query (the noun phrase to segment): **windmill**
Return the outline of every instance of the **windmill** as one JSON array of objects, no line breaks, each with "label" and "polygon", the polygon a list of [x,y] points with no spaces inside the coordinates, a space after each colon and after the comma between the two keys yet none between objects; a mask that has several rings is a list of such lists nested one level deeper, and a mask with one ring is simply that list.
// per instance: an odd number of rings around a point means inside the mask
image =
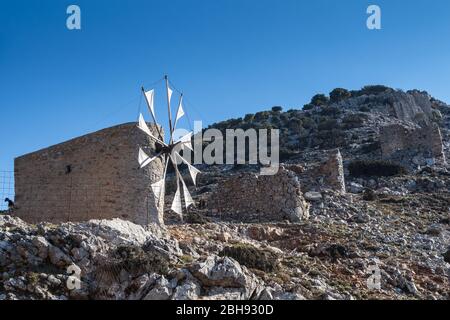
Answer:
[{"label": "windmill", "polygon": [[[170,209],[176,213],[183,219],[183,213],[182,194],[186,210],[194,204],[192,197],[182,176],[179,171],[178,164],[183,163],[187,166],[192,180],[195,186],[197,175],[201,172],[180,155],[179,150],[192,149],[191,139],[193,135],[192,131],[174,142],[174,132],[179,121],[185,114],[183,107],[183,94],[181,93],[177,110],[175,121],[172,121],[171,101],[173,92],[169,85],[169,81],[167,76],[165,76],[165,85],[167,93],[167,102],[169,122],[170,137],[168,143],[165,142],[156,118],[154,105],[155,91],[154,89],[147,91],[142,86],[142,92],[145,98],[150,113],[157,129],[157,135],[153,134],[146,122],[141,112],[139,116],[138,128],[144,132],[148,137],[154,141],[158,148],[156,155],[150,156],[141,148],[139,148],[138,162],[141,168],[144,168],[154,161],[160,159],[164,165],[163,174],[162,179],[151,185],[152,190],[155,197],[155,204],[158,211],[164,212],[164,203],[166,179],[169,163],[172,163],[175,172],[177,189]],[[160,225],[164,225],[163,217],[158,214],[158,219],[156,219]]]}]

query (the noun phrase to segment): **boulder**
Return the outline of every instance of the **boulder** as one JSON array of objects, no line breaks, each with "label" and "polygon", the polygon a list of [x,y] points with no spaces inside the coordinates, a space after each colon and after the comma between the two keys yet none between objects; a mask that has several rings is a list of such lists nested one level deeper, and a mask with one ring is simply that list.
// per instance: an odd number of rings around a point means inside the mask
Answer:
[{"label": "boulder", "polygon": [[160,277],[160,278],[156,280],[156,282],[154,286],[148,293],[144,298],[144,300],[169,300],[172,294],[172,289],[168,280],[163,276]]},{"label": "boulder", "polygon": [[202,263],[196,263],[190,267],[190,272],[201,282],[203,286],[210,287],[235,288],[240,288],[244,289],[242,296],[244,299],[248,299],[255,295],[254,293],[262,290],[262,283],[253,273],[249,272],[247,268],[241,265],[232,258],[226,257],[210,256]]},{"label": "boulder", "polygon": [[64,267],[70,265],[72,262],[71,258],[67,255],[60,249],[55,246],[51,245],[49,246],[49,250],[48,252],[49,258],[52,264],[58,267]]},{"label": "boulder", "polygon": [[305,199],[309,201],[314,201],[312,202],[320,201],[322,200],[322,196],[320,192],[316,192],[310,191],[311,192],[306,192],[304,195]]}]

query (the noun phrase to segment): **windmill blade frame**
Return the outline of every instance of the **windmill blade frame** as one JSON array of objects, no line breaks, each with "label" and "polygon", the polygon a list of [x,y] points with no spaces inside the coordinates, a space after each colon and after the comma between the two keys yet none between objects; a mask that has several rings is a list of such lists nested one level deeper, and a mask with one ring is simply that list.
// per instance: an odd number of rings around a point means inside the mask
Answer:
[{"label": "windmill blade frame", "polygon": [[[154,89],[153,89],[149,91],[145,91],[145,89],[146,88],[142,87],[142,91],[144,95],[149,111],[154,121],[157,126],[158,136],[159,134],[159,138],[162,142],[164,140],[162,136],[162,134],[157,122],[154,107],[154,95],[155,97]],[[150,94],[150,98],[149,96]]]},{"label": "windmill blade frame", "polygon": [[186,210],[188,210],[190,206],[194,205],[195,204],[184,180],[179,170],[177,165],[172,156],[171,155],[171,160],[175,168],[177,180],[177,189],[179,189],[179,181],[181,181],[182,185],[183,193],[185,204]]},{"label": "windmill blade frame", "polygon": [[157,155],[152,157],[146,154],[145,151],[142,150],[142,148],[139,148],[139,152],[138,161],[141,169],[146,167],[147,166],[152,162],[160,157],[163,153],[164,152],[159,152]]},{"label": "windmill blade frame", "polygon": [[[142,112],[139,117],[138,128],[148,135],[151,138],[160,144],[166,147],[167,147],[167,144],[163,141],[154,136],[151,132],[142,114]],[[158,127],[158,125],[156,122],[156,126]]]},{"label": "windmill blade frame", "polygon": [[179,215],[182,220],[183,220],[182,205],[181,195],[180,184],[178,174],[176,174],[176,181],[177,187],[172,204],[171,209],[173,211]]},{"label": "windmill blade frame", "polygon": [[191,178],[194,184],[195,186],[196,184],[196,179],[198,174],[202,172],[196,168],[192,165],[178,153],[176,152],[174,152],[176,157],[181,159],[182,162],[187,165]]},{"label": "windmill blade frame", "polygon": [[181,163],[185,163],[188,167],[190,175],[195,186],[196,184],[196,176],[201,172],[192,165],[177,152],[176,147],[180,146],[183,151],[185,147],[192,150],[192,140],[193,132],[190,132],[174,142],[173,135],[179,120],[186,114],[183,108],[183,94],[179,91],[174,89],[181,94],[176,115],[175,122],[172,118],[171,101],[174,90],[170,89],[168,77],[165,77],[167,100],[167,107],[169,119],[169,129],[170,135],[168,143],[165,143],[160,127],[156,120],[154,101],[155,93],[154,89],[147,91],[142,86],[142,91],[145,97],[149,111],[155,123],[158,133],[159,138],[153,134],[143,116],[142,113],[139,114],[138,127],[141,130],[154,141],[163,148],[154,156],[150,156],[141,148],[139,148],[138,162],[141,168],[144,168],[160,157],[164,163],[162,179],[150,185],[155,197],[156,206],[158,211],[158,223],[164,225],[163,217],[160,215],[164,213],[166,182],[169,163],[171,161],[175,171],[175,176],[177,187],[172,204],[171,209],[180,216],[183,221],[183,197],[186,210],[195,203],[179,170],[177,160],[181,158]]},{"label": "windmill blade frame", "polygon": [[173,129],[174,132],[176,129],[176,127],[178,122],[185,114],[182,104],[183,102],[183,93],[181,93],[179,104],[177,110],[175,121]]}]

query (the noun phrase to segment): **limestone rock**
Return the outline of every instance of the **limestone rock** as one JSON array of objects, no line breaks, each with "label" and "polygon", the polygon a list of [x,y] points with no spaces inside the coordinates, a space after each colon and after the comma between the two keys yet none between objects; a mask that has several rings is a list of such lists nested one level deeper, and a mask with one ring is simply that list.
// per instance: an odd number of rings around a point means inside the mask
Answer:
[{"label": "limestone rock", "polygon": [[256,291],[261,290],[262,283],[255,276],[255,275],[249,272],[246,267],[241,266],[237,261],[228,257],[209,256],[203,263],[198,263],[191,266],[190,270],[194,277],[195,277],[201,282],[203,286],[211,287],[232,288],[240,288],[244,289],[243,294],[243,299],[250,299]]},{"label": "limestone rock", "polygon": [[306,192],[304,195],[306,200],[311,201],[318,201],[322,200],[322,196],[321,193],[317,192],[315,192],[309,191],[311,192]]},{"label": "limestone rock", "polygon": [[34,237],[32,241],[33,245],[37,248],[38,252],[38,256],[42,259],[46,259],[48,257],[50,244],[48,242],[44,237],[40,236],[36,237]]},{"label": "limestone rock", "polygon": [[358,194],[363,192],[365,188],[360,184],[353,182],[351,182],[349,186],[349,190],[351,193]]},{"label": "limestone rock", "polygon": [[161,276],[156,282],[154,286],[148,293],[144,298],[144,300],[169,300],[171,295],[172,295],[172,289],[168,280],[163,276]]},{"label": "limestone rock", "polygon": [[49,253],[48,251],[49,258],[52,264],[58,267],[63,267],[71,264],[73,262],[72,261],[69,256],[65,254],[62,250],[55,246],[51,245],[49,248]]},{"label": "limestone rock", "polygon": [[201,294],[201,285],[195,278],[191,277],[185,281],[175,289],[174,293],[172,297],[172,300],[197,300]]}]

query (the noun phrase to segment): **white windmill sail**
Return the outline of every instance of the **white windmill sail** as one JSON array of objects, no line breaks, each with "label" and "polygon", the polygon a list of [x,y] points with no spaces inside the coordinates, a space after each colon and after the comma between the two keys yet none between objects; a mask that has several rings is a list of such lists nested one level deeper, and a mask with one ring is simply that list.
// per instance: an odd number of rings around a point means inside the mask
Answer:
[{"label": "white windmill sail", "polygon": [[139,122],[138,127],[147,134],[151,136],[152,136],[152,134],[142,114],[142,112],[139,117]]},{"label": "white windmill sail", "polygon": [[193,132],[189,132],[189,133],[183,136],[179,139],[178,138],[177,143],[179,142],[183,143],[186,142],[190,142],[193,134]]},{"label": "white windmill sail", "polygon": [[139,148],[139,152],[138,161],[140,165],[140,168],[144,168],[145,167],[158,158],[161,154],[162,153],[160,153],[153,157],[148,156],[141,148]]},{"label": "white windmill sail", "polygon": [[194,185],[196,185],[196,179],[198,174],[202,172],[193,166],[187,161],[181,155],[176,152],[175,153],[176,157],[179,159],[188,166],[188,169],[191,177],[193,181]]},{"label": "white windmill sail", "polygon": [[159,143],[163,145],[165,145],[165,143],[153,135],[148,126],[142,114],[142,112],[139,117],[139,121],[138,128],[144,132],[153,139]]},{"label": "white windmill sail", "polygon": [[168,102],[170,108],[170,103],[173,92],[171,88],[168,86],[167,85],[168,97]]},{"label": "white windmill sail", "polygon": [[171,209],[181,217],[182,217],[182,202],[181,197],[180,186],[177,178],[177,188],[172,204]]},{"label": "white windmill sail", "polygon": [[182,103],[183,101],[183,95],[181,95],[179,105],[177,111],[174,127],[174,131],[175,130],[176,126],[178,122],[185,114]]},{"label": "white windmill sail", "polygon": [[192,151],[193,151],[192,144],[192,140],[193,132],[189,132],[189,133],[179,139],[178,139],[176,143],[181,143],[183,150],[185,146],[186,147]]},{"label": "white windmill sail", "polygon": [[177,184],[178,188],[176,189],[179,189],[179,180],[181,181],[182,185],[185,204],[186,209],[188,209],[190,206],[195,204],[195,203],[180,173],[176,164],[176,160],[175,162],[172,156],[171,158],[173,164],[174,163],[177,179]]},{"label": "white windmill sail", "polygon": [[138,162],[142,169],[158,158],[164,163],[164,173],[162,179],[150,185],[153,192],[158,212],[158,216],[157,223],[163,225],[164,223],[162,216],[164,209],[165,183],[169,161],[173,163],[176,172],[177,184],[177,189],[172,204],[171,209],[178,214],[182,219],[183,209],[183,198],[187,210],[192,204],[194,206],[194,201],[177,167],[179,161],[176,157],[180,157],[182,162],[188,166],[191,177],[195,185],[197,176],[200,171],[190,164],[179,154],[175,152],[176,156],[174,157],[172,151],[174,151],[175,147],[188,148],[192,150],[192,132],[184,136],[174,143],[173,138],[174,131],[177,123],[186,113],[183,106],[183,95],[181,94],[176,116],[173,120],[170,106],[173,92],[169,85],[168,77],[165,76],[167,95],[168,110],[170,130],[170,138],[167,144],[165,142],[156,120],[154,104],[155,90],[146,91],[142,88],[143,93],[147,102],[149,110],[156,124],[159,138],[157,138],[145,120],[141,113],[139,116],[138,128],[153,140],[162,146],[161,151],[155,156],[150,156],[141,148],[139,148]]},{"label": "white windmill sail", "polygon": [[182,182],[184,198],[185,200],[185,206],[187,210],[191,205],[194,205],[194,202],[190,193],[183,179],[180,177],[181,182]]},{"label": "white windmill sail", "polygon": [[188,168],[192,179],[195,186],[197,185],[196,181],[197,177],[198,174],[202,172],[193,166],[192,165],[188,165]]},{"label": "white windmill sail", "polygon": [[151,113],[155,121],[156,121],[156,117],[154,107],[154,90],[150,90],[150,91],[145,92],[145,98],[146,96],[147,103],[149,110]]},{"label": "white windmill sail", "polygon": [[141,166],[142,169],[142,164],[146,161],[147,161],[149,157],[142,149],[143,148],[139,148],[139,150],[138,161]]}]

